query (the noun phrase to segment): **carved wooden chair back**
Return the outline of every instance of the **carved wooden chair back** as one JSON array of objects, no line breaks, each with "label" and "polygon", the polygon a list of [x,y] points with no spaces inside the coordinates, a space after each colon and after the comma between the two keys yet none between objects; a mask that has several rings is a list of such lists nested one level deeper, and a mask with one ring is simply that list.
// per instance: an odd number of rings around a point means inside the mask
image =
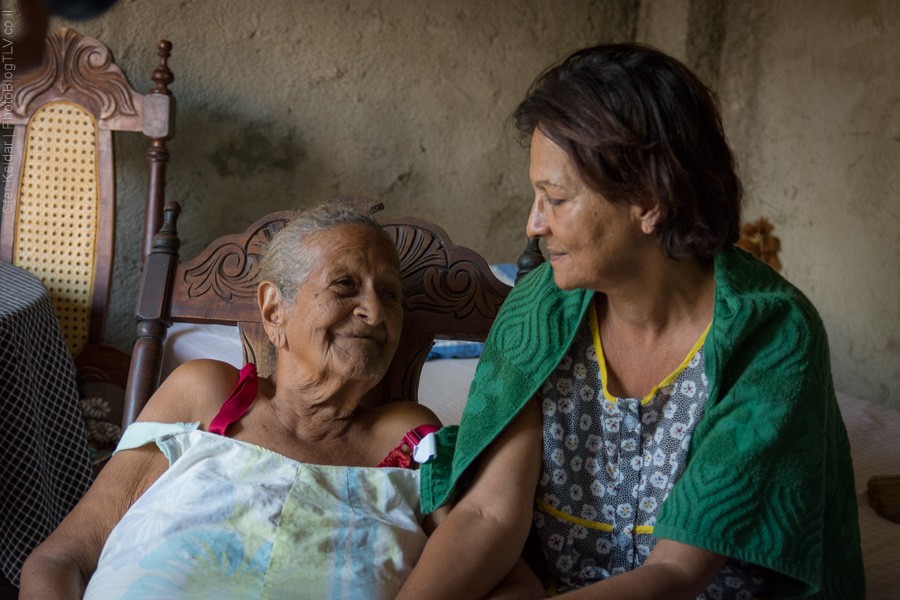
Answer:
[{"label": "carved wooden chair back", "polygon": [[[262,328],[256,302],[259,263],[271,238],[291,218],[292,212],[273,213],[261,218],[240,234],[223,236],[213,242],[195,258],[179,263],[176,223],[180,208],[175,202],[166,206],[164,222],[146,262],[137,309],[138,338],[133,350],[123,421],[124,427],[134,420],[159,383],[164,338],[168,327],[174,321],[237,325],[244,348],[244,360],[255,362],[261,375],[269,374],[273,363],[272,348]],[[484,340],[497,313],[510,288],[495,277],[483,258],[473,250],[454,244],[443,229],[432,223],[413,218],[397,218],[380,221],[396,244],[400,258],[404,297],[404,324],[400,343],[391,367],[380,385],[369,394],[369,402],[380,404],[399,399],[416,401],[421,369],[435,339]]]},{"label": "carved wooden chair back", "polygon": [[166,142],[173,134],[174,101],[167,86],[174,79],[167,65],[171,44],[163,40],[158,44],[159,63],[150,76],[157,86],[145,96],[136,92],[113,60],[109,49],[99,41],[66,28],[48,34],[42,64],[11,81],[2,117],[3,131],[13,133],[4,168],[4,191],[0,229],[0,259],[36,273],[48,289],[66,340],[79,368],[79,378],[111,381],[124,388],[129,362],[128,355],[101,343],[108,303],[114,250],[115,206],[115,181],[113,147],[113,131],[141,132],[150,139],[148,154],[149,177],[142,257],[149,251],[152,237],[161,224],[167,156]]}]

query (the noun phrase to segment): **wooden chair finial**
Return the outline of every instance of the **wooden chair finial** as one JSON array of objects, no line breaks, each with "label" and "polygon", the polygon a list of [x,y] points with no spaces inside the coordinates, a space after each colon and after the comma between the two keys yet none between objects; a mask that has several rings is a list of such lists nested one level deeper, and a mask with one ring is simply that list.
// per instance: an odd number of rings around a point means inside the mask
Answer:
[{"label": "wooden chair finial", "polygon": [[546,261],[545,260],[540,250],[539,242],[539,238],[529,238],[525,249],[518,259],[517,264],[516,283],[523,277]]},{"label": "wooden chair finial", "polygon": [[163,215],[163,223],[158,233],[153,238],[152,253],[164,253],[176,255],[177,257],[181,242],[177,230],[177,220],[181,213],[181,207],[179,203],[173,201],[166,204]]},{"label": "wooden chair finial", "polygon": [[160,62],[158,66],[154,68],[151,74],[151,78],[155,83],[155,88],[149,93],[156,93],[160,94],[171,95],[171,91],[167,88],[174,80],[174,76],[167,64],[167,60],[171,55],[172,43],[167,40],[160,40],[157,45]]}]

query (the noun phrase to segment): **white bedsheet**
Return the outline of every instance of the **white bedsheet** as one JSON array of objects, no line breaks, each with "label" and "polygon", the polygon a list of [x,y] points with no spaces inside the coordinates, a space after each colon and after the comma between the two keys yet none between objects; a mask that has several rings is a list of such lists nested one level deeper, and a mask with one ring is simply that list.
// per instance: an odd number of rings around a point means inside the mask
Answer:
[{"label": "white bedsheet", "polygon": [[[893,600],[900,597],[900,526],[877,515],[867,502],[866,488],[869,478],[874,475],[900,475],[900,412],[864,400],[838,393],[838,399],[850,439],[858,497],[861,538],[867,581],[867,599],[872,600]],[[444,424],[458,424],[478,359],[441,359],[426,362],[420,382],[419,401],[432,409]],[[240,368],[242,359],[241,348],[236,328],[227,326],[178,324],[170,329],[163,361],[163,375],[167,374],[180,363],[194,358],[217,358]]]},{"label": "white bedsheet", "polygon": [[169,329],[164,345],[161,379],[165,379],[177,366],[189,360],[204,358],[217,359],[239,368],[243,365],[242,348],[237,327],[224,325],[181,323],[174,323]]}]

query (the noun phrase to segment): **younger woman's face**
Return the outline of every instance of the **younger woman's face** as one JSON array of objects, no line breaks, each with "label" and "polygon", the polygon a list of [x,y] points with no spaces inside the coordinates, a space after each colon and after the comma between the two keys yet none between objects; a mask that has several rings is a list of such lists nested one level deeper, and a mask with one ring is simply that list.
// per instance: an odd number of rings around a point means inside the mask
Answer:
[{"label": "younger woman's face", "polygon": [[532,136],[530,160],[530,176],[535,195],[526,228],[527,236],[544,238],[557,287],[567,290],[578,288],[604,291],[611,285],[637,272],[635,263],[646,250],[648,242],[656,244],[642,229],[645,210],[632,204],[610,202],[583,181],[574,162],[565,151],[537,128]]}]

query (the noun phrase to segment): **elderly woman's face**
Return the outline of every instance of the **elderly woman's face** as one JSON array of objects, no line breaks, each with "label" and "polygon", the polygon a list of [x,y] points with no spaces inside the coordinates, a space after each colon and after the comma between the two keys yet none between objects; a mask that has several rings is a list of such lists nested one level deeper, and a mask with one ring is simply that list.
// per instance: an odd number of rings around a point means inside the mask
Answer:
[{"label": "elderly woman's face", "polygon": [[286,332],[287,350],[298,366],[313,378],[332,377],[376,383],[383,377],[393,357],[399,341],[403,314],[401,302],[402,289],[399,266],[395,247],[385,236],[367,226],[353,224],[340,226],[314,235],[310,242],[311,250],[317,253],[316,265],[298,291],[295,303],[288,311]]},{"label": "elderly woman's face", "polygon": [[646,217],[642,208],[633,205],[609,202],[602,195],[588,187],[579,174],[576,164],[563,149],[537,129],[532,137],[530,175],[535,194],[526,229],[527,236],[544,238],[549,259],[553,267],[555,284],[562,289],[584,288],[605,291],[607,286],[640,272],[636,264],[642,251],[646,250],[650,238],[642,230]]}]

